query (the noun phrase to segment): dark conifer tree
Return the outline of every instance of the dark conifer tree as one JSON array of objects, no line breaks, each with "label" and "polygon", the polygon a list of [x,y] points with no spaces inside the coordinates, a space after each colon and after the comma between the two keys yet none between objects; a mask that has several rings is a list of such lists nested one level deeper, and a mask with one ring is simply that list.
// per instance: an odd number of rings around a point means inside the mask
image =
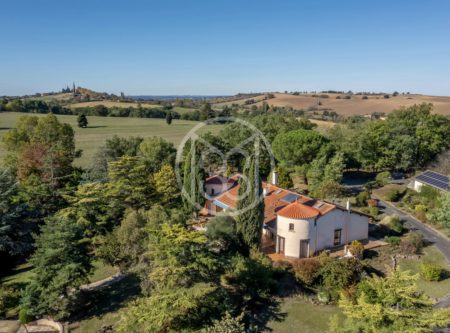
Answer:
[{"label": "dark conifer tree", "polygon": [[88,122],[87,118],[84,114],[80,114],[78,117],[77,122],[78,120],[78,126],[81,128],[86,128],[88,124]]},{"label": "dark conifer tree", "polygon": [[171,112],[169,111],[167,112],[166,113],[166,122],[169,126],[172,122],[173,117]]},{"label": "dark conifer tree", "polygon": [[242,212],[236,217],[236,227],[243,246],[246,253],[253,247],[258,248],[261,241],[262,229],[264,218],[264,202],[262,194],[262,185],[259,173],[258,160],[258,148],[256,144],[255,149],[256,154],[252,155],[248,167],[244,170],[242,179],[240,179],[239,198],[237,202],[237,210]]},{"label": "dark conifer tree", "polygon": [[197,213],[199,209],[199,206],[204,206],[204,196],[203,198],[204,189],[205,173],[200,161],[198,153],[198,145],[195,141],[191,141],[190,144],[189,150],[186,156],[184,164],[184,177],[183,186],[187,193],[188,197],[197,204],[193,204],[188,198],[183,198],[185,208],[190,211]]}]

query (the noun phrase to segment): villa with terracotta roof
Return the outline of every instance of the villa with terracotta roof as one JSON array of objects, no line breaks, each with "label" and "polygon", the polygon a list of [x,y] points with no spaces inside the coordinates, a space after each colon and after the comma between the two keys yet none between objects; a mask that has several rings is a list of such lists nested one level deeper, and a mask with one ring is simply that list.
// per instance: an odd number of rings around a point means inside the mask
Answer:
[{"label": "villa with terracotta roof", "polygon": [[[369,216],[352,210],[348,206],[344,207],[318,200],[281,188],[276,185],[277,176],[273,174],[273,183],[263,182],[264,208],[265,206],[264,217],[263,234],[265,238],[273,241],[276,253],[288,257],[299,258],[310,257],[322,250],[335,248],[348,244],[354,240],[364,240],[368,239]],[[209,197],[205,204],[204,214],[215,215],[222,212],[235,209],[239,188],[239,174],[229,178],[223,176],[215,175],[207,179],[205,185],[206,192]]]}]

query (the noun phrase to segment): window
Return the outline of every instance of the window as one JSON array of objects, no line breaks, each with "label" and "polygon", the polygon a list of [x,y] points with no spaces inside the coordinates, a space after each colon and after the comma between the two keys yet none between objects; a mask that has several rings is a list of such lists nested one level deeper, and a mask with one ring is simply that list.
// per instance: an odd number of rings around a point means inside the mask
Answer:
[{"label": "window", "polygon": [[335,230],[334,231],[334,246],[337,246],[341,244],[341,237],[342,229],[337,229]]},{"label": "window", "polygon": [[294,231],[294,223],[289,223],[289,231]]},{"label": "window", "polygon": [[215,191],[214,188],[211,188],[211,195],[214,195]]}]

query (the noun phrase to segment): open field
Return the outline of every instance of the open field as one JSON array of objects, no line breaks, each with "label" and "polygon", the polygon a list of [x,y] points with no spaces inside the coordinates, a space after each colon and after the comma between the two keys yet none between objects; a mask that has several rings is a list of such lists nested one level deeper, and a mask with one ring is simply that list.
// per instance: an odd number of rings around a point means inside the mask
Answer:
[{"label": "open field", "polygon": [[58,93],[58,94],[43,96],[38,97],[34,96],[26,98],[26,99],[35,100],[41,100],[47,102],[53,101],[57,101],[59,102],[71,100],[73,98],[73,94],[71,93]]},{"label": "open field", "polygon": [[[125,102],[117,101],[103,100],[99,100],[101,101],[96,101],[82,102],[70,104],[67,107],[74,109],[75,108],[88,107],[92,107],[100,105],[102,105],[109,108],[109,107],[136,108],[138,107],[139,103],[135,102]],[[162,108],[162,106],[157,104],[145,103],[141,103],[142,108],[143,107],[150,108]]]},{"label": "open field", "polygon": [[[347,116],[371,114],[375,112],[381,112],[388,113],[403,106],[410,106],[415,104],[430,103],[434,104],[434,111],[439,114],[450,115],[450,97],[415,95],[400,95],[386,99],[382,96],[368,96],[368,99],[362,99],[362,95],[352,95],[351,99],[344,99],[345,94],[326,94],[330,98],[321,98],[313,97],[309,94],[296,96],[288,94],[275,93],[275,98],[265,101],[270,105],[291,107],[295,109],[306,109],[313,107],[323,109],[330,109],[341,115]],[[216,106],[222,106],[226,104],[232,105],[232,103],[243,104],[246,99],[227,103],[214,104]],[[255,104],[261,106],[262,101]],[[336,99],[337,96],[341,96],[341,99]],[[320,99],[321,105],[317,105]]]},{"label": "open field", "polygon": [[[83,150],[82,157],[75,160],[75,165],[85,167],[91,163],[93,156],[99,147],[104,144],[106,139],[111,138],[115,135],[122,137],[137,136],[143,137],[160,136],[173,143],[177,146],[185,135],[199,122],[179,120],[174,120],[170,126],[166,124],[165,119],[133,118],[105,117],[88,117],[89,124],[88,128],[79,128],[77,125],[77,116],[57,115],[60,121],[71,124],[75,131],[76,148]],[[19,117],[29,115],[24,113],[0,113],[0,137],[9,129],[14,127],[16,122]],[[219,131],[222,125],[210,125],[202,128],[203,132],[211,131],[212,133]],[[0,159],[4,153],[4,149],[0,146]],[[45,116],[41,114],[32,114],[39,116]]]},{"label": "open field", "polygon": [[[264,94],[261,94],[254,97],[246,97],[244,98],[231,101],[218,103],[214,103],[213,106],[215,108],[221,108],[226,105],[227,105],[231,106],[232,104],[243,105],[244,105],[247,100],[253,100],[256,102],[261,102],[263,101],[265,96]],[[269,101],[271,100],[267,101],[270,105]],[[249,106],[250,106],[254,104],[250,104]]]}]

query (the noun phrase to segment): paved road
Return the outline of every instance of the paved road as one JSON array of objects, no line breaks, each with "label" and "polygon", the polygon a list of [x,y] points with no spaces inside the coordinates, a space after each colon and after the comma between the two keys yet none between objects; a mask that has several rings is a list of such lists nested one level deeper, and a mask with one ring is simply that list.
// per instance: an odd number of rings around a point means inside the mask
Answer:
[{"label": "paved road", "polygon": [[450,266],[450,239],[446,237],[439,232],[428,226],[424,224],[412,216],[404,213],[391,204],[384,201],[380,198],[374,195],[374,197],[380,200],[380,207],[385,213],[390,215],[394,214],[398,215],[401,219],[405,221],[406,226],[410,227],[413,230],[418,232],[422,234],[426,240],[433,243],[443,254],[447,259]]}]

